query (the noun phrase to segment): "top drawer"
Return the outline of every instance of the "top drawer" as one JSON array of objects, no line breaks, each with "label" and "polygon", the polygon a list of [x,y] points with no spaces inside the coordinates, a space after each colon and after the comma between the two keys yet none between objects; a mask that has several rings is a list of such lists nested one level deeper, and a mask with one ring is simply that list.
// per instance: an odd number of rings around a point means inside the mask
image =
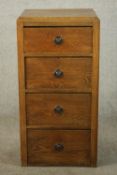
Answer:
[{"label": "top drawer", "polygon": [[45,55],[45,54],[63,55],[87,55],[87,56],[92,54],[92,35],[93,37],[92,31],[92,27],[25,27],[24,30],[24,52],[27,53],[33,53]]}]

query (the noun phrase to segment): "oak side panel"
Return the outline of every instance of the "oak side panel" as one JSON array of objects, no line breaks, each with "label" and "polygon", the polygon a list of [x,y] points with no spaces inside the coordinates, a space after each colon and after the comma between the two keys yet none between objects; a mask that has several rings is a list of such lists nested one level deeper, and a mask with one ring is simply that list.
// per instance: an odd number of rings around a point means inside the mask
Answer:
[{"label": "oak side panel", "polygon": [[27,144],[26,129],[26,125],[25,108],[25,84],[24,67],[24,63],[23,46],[23,23],[22,21],[18,19],[17,22],[17,33],[18,49],[18,65],[19,87],[19,100],[20,116],[20,130],[21,146],[21,155],[22,165],[25,166],[27,165]]},{"label": "oak side panel", "polygon": [[97,133],[98,129],[98,90],[99,74],[99,39],[100,27],[100,23],[98,18],[94,18],[93,33],[93,58],[92,62],[93,60],[92,66],[93,64],[92,69],[92,101],[91,118],[91,164],[92,166],[96,166],[97,162],[97,137],[98,131]]}]

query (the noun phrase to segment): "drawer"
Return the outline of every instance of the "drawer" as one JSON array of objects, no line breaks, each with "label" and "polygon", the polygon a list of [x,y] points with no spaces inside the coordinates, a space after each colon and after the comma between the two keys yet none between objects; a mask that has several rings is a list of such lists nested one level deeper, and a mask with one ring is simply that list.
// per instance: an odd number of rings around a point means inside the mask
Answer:
[{"label": "drawer", "polygon": [[91,140],[90,131],[88,130],[40,130],[28,130],[28,156],[28,164],[31,165],[79,165],[90,165],[90,144]]},{"label": "drawer", "polygon": [[40,128],[70,128],[75,129],[73,128],[80,129],[87,129],[91,127],[90,115],[91,101],[91,95],[89,94],[27,94],[26,97],[26,102],[27,120],[27,124],[30,125],[35,125],[39,127]]},{"label": "drawer", "polygon": [[68,55],[68,54],[75,55],[73,54],[84,55],[91,55],[92,53],[92,44],[93,40],[92,38],[93,34],[92,27],[28,27],[24,28],[24,49],[25,53],[39,53],[43,55],[43,54],[47,53],[51,54],[52,53]]},{"label": "drawer", "polygon": [[44,88],[49,89],[47,88],[59,89],[77,89],[77,91],[81,91],[82,92],[91,90],[91,82],[92,66],[92,62],[91,58],[27,58],[26,61],[26,88],[29,89],[35,89]]}]

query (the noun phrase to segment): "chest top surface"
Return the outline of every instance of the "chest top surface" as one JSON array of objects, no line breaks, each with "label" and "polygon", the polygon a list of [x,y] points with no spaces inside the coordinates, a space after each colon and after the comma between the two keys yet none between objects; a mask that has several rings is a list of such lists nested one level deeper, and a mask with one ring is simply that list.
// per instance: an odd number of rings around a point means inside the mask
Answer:
[{"label": "chest top surface", "polygon": [[73,22],[80,20],[80,21],[83,20],[90,21],[94,19],[97,19],[98,18],[94,10],[92,9],[27,9],[23,11],[23,12],[18,19],[19,19],[25,22],[26,21],[39,21],[37,22],[44,20],[42,21],[48,22],[48,20],[50,21],[55,20],[56,22],[61,20],[62,22],[62,20],[66,21],[70,20],[68,21],[75,21]]},{"label": "chest top surface", "polygon": [[26,11],[25,9],[21,15],[21,17],[26,18],[24,17],[28,18],[32,18],[33,16],[33,18],[37,17],[35,18],[42,17],[96,17],[96,14],[94,10],[92,9],[26,9]]}]

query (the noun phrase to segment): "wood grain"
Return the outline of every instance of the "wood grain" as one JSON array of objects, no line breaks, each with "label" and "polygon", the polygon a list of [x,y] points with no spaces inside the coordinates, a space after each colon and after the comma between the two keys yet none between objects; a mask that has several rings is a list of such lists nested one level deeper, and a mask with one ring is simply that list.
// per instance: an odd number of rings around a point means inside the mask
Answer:
[{"label": "wood grain", "polygon": [[[39,53],[43,55],[43,52],[46,53],[63,53],[67,55],[72,52],[72,53],[75,52],[79,53],[79,55],[83,53],[87,54],[87,55],[92,53],[92,27],[50,27],[46,28],[42,27],[27,27],[29,28],[24,28],[24,49],[25,53],[28,52],[34,53]],[[56,36],[61,36],[63,40],[63,43],[59,45],[58,45],[54,43],[54,38],[55,40]]]},{"label": "wood grain", "polygon": [[[91,69],[92,67],[90,58],[65,58],[67,59],[61,58],[50,58],[46,59],[42,58],[27,58],[26,61],[26,87],[27,89],[52,88],[50,89],[55,88],[59,90],[60,89],[70,89],[75,88],[81,92],[85,91],[89,91],[91,88]],[[60,69],[64,74],[62,77],[58,78],[54,76],[54,72],[58,69]]]},{"label": "wood grain", "polygon": [[25,93],[30,94],[28,93],[35,94],[35,93],[42,94],[40,93],[44,94],[42,93],[47,94],[49,93],[50,94],[56,93],[55,94],[61,93],[59,94],[67,94],[65,93],[74,94],[79,94],[77,93],[82,94],[80,93],[89,94],[90,93],[91,95],[91,88],[87,90],[86,88],[82,93],[82,89],[80,92],[79,89],[73,88],[67,89],[69,88],[64,89],[60,89],[59,87],[59,89],[55,88],[40,88],[38,89],[27,89],[26,88]]},{"label": "wood grain", "polygon": [[[83,165],[87,166],[90,165],[90,131],[72,130],[53,130],[55,131],[47,130],[30,130],[29,128],[28,133],[28,164],[33,165],[60,165]],[[55,150],[54,146],[56,145],[54,144],[62,144],[64,147],[64,149],[60,151]]]},{"label": "wood grain", "polygon": [[[90,111],[91,107],[91,95],[89,94],[42,94],[27,94],[26,97],[27,120],[27,125],[35,125],[39,128],[62,128],[67,129],[65,128],[80,129],[90,129],[91,123],[90,117],[91,115]],[[59,113],[55,112],[54,110],[56,106],[59,106],[63,108],[63,112]]]}]

